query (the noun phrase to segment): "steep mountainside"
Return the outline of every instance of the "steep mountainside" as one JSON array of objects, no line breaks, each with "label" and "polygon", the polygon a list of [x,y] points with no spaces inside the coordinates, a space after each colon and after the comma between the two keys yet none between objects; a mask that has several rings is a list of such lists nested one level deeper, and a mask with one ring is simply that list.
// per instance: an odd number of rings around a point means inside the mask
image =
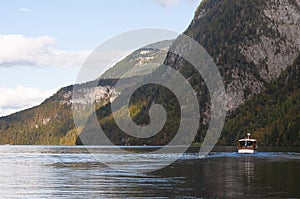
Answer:
[{"label": "steep mountainside", "polygon": [[[229,109],[233,110],[238,107],[255,94],[262,92],[265,88],[265,84],[278,77],[295,59],[298,55],[300,47],[300,2],[291,0],[272,0],[262,1],[258,0],[248,1],[222,0],[208,0],[202,2],[195,14],[193,21],[185,33],[200,43],[214,59],[217,64],[226,84],[226,90],[229,102]],[[173,65],[179,69],[187,65],[179,59],[169,54],[165,64]],[[180,46],[179,48],[185,48]]]},{"label": "steep mountainside", "polygon": [[[286,73],[287,68],[295,74],[297,70],[296,64],[293,64],[299,55],[300,45],[300,2],[292,0],[272,0],[262,1],[258,0],[248,1],[222,0],[207,0],[202,2],[195,14],[193,21],[185,33],[200,43],[214,59],[224,80],[227,94],[227,105],[229,118],[225,126],[220,143],[227,144],[233,144],[238,137],[243,137],[246,132],[253,132],[257,135],[262,132],[258,137],[260,142],[266,144],[281,144],[279,134],[271,136],[270,131],[265,131],[277,119],[281,116],[287,118],[291,114],[295,117],[299,111],[296,106],[290,107],[293,113],[289,113],[274,116],[273,110],[286,102],[274,99],[272,105],[255,103],[256,98],[266,95],[268,103],[274,96],[273,92],[278,94],[290,84],[299,82],[299,76],[294,76],[295,79],[289,77]],[[182,72],[186,78],[189,78],[191,83],[196,88],[203,84],[203,80],[196,75],[192,68],[181,58],[169,52],[165,64],[170,65]],[[204,137],[209,119],[209,103],[202,109],[204,117],[208,118],[202,120],[197,141],[201,141]],[[296,88],[289,93],[285,92],[281,93],[283,98],[287,100],[293,95],[298,104],[300,100],[296,98],[299,91],[295,83]],[[207,101],[207,91],[204,85],[198,88],[199,101]],[[281,128],[280,134],[290,134],[289,128],[290,122],[280,124]],[[184,51],[188,49],[188,46],[177,46],[175,45],[171,47]],[[267,121],[260,119],[262,115],[269,117]],[[292,140],[284,144],[300,144]],[[277,80],[279,77],[287,81],[279,83]],[[293,127],[297,132],[299,137],[299,129]],[[254,125],[250,125],[250,118]],[[232,121],[239,121],[239,123],[232,123]],[[264,109],[258,109],[261,105]],[[243,108],[236,109],[242,105]],[[237,117],[242,114],[244,117]],[[276,143],[273,139],[277,139]],[[268,95],[265,93],[272,93]]]},{"label": "steep mountainside", "polygon": [[296,145],[300,145],[300,68],[300,53],[299,55],[292,65],[289,66],[287,70],[282,73],[279,78],[270,82],[266,87],[265,92],[256,95],[250,100],[231,113],[227,119],[220,142],[224,144],[232,143],[239,138],[244,136],[245,133],[252,133],[253,137],[257,138],[261,145],[282,145],[287,146]]}]

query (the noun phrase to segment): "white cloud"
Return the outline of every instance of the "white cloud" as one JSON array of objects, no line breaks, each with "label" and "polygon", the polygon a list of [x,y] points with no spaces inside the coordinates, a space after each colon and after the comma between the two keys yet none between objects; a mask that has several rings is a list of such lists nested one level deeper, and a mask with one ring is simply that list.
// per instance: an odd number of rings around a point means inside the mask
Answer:
[{"label": "white cloud", "polygon": [[194,2],[197,0],[153,0],[156,2],[165,7],[170,7],[176,5],[181,1],[190,2]]},{"label": "white cloud", "polygon": [[180,0],[154,0],[157,2],[161,5],[165,7],[168,7],[176,5],[179,1]]},{"label": "white cloud", "polygon": [[55,38],[48,36],[43,36],[35,38],[24,37],[23,35],[18,35],[14,34],[12,35],[0,35],[0,67],[28,66],[35,66],[39,67],[44,66],[72,67],[80,67],[90,53],[90,51],[65,51],[57,48],[55,44]]},{"label": "white cloud", "polygon": [[21,12],[30,12],[30,9],[26,8],[19,8],[18,11]]},{"label": "white cloud", "polygon": [[56,91],[52,90],[43,90],[35,88],[26,87],[20,86],[15,87],[17,88],[12,88],[0,87],[0,116],[4,116],[19,111],[38,105],[44,100],[52,95]]}]

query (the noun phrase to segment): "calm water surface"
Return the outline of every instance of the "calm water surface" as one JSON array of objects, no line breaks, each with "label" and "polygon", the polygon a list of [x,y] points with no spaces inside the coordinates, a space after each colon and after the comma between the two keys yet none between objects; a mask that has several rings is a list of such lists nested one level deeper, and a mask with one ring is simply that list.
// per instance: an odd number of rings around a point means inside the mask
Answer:
[{"label": "calm water surface", "polygon": [[[129,157],[121,157],[114,153],[114,150],[103,147],[93,148],[94,154],[89,153],[84,147],[38,146],[0,146],[0,198],[7,198],[121,198],[146,197],[151,198],[155,197],[166,198],[245,198],[300,198],[300,148],[261,148],[259,152],[253,155],[237,154],[232,147],[218,147],[204,159],[199,159],[196,147],[182,156],[176,153],[163,155],[157,154],[156,158],[165,158],[178,156],[179,160],[165,168],[157,171],[145,174],[135,172],[136,168],[148,167],[154,164],[152,154],[148,161],[140,162],[134,162],[134,156],[130,157],[133,169],[129,172],[115,171],[100,163],[98,159],[105,158],[119,165]],[[141,148],[135,148],[137,155],[147,158],[147,153]]]}]

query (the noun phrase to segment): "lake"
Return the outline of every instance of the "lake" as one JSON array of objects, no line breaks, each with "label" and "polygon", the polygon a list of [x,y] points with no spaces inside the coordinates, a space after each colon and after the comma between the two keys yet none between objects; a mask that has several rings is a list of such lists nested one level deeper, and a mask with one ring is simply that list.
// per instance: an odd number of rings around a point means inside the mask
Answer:
[{"label": "lake", "polygon": [[[154,147],[135,147],[126,149],[134,151],[136,155],[130,156],[130,170],[126,172],[113,170],[100,162],[101,158],[110,163],[122,164],[127,161],[128,156],[122,157],[115,153],[113,148],[99,147],[91,147],[92,151],[83,147],[49,146],[11,146],[5,145],[0,147],[0,198],[102,198],[138,198],[145,197],[151,198],[155,197],[162,198],[239,198],[300,198],[300,147],[282,148],[260,148],[258,153],[249,155],[236,153],[235,147],[216,147],[205,159],[200,159],[198,155],[199,148],[192,148],[183,155],[175,153],[165,154],[156,154],[156,159],[178,156],[178,160],[170,165],[157,171],[146,173],[137,172],[139,168],[150,167],[158,162],[153,162],[153,154],[149,155],[148,150],[153,151]],[[143,156],[148,161],[134,161],[138,156]]]}]

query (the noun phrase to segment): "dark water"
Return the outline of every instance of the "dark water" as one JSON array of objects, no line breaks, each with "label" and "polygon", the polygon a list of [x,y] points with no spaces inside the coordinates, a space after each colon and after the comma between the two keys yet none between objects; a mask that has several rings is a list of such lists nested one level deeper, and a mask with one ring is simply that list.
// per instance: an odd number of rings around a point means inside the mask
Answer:
[{"label": "dark water", "polygon": [[[253,155],[237,154],[232,147],[218,147],[204,159],[199,159],[196,148],[181,156],[177,154],[163,154],[164,158],[170,156],[178,155],[179,160],[172,164],[160,170],[145,174],[137,173],[134,169],[129,172],[123,172],[112,170],[101,163],[83,147],[60,147],[38,146],[0,146],[0,198],[7,198],[131,198],[135,197],[186,198],[300,198],[300,148],[261,148],[259,152]],[[126,161],[124,157],[116,157],[113,150],[99,147],[95,149],[99,157],[113,160]],[[134,168],[151,166],[151,162],[137,162]],[[147,157],[147,153],[140,152],[143,156]]]}]

